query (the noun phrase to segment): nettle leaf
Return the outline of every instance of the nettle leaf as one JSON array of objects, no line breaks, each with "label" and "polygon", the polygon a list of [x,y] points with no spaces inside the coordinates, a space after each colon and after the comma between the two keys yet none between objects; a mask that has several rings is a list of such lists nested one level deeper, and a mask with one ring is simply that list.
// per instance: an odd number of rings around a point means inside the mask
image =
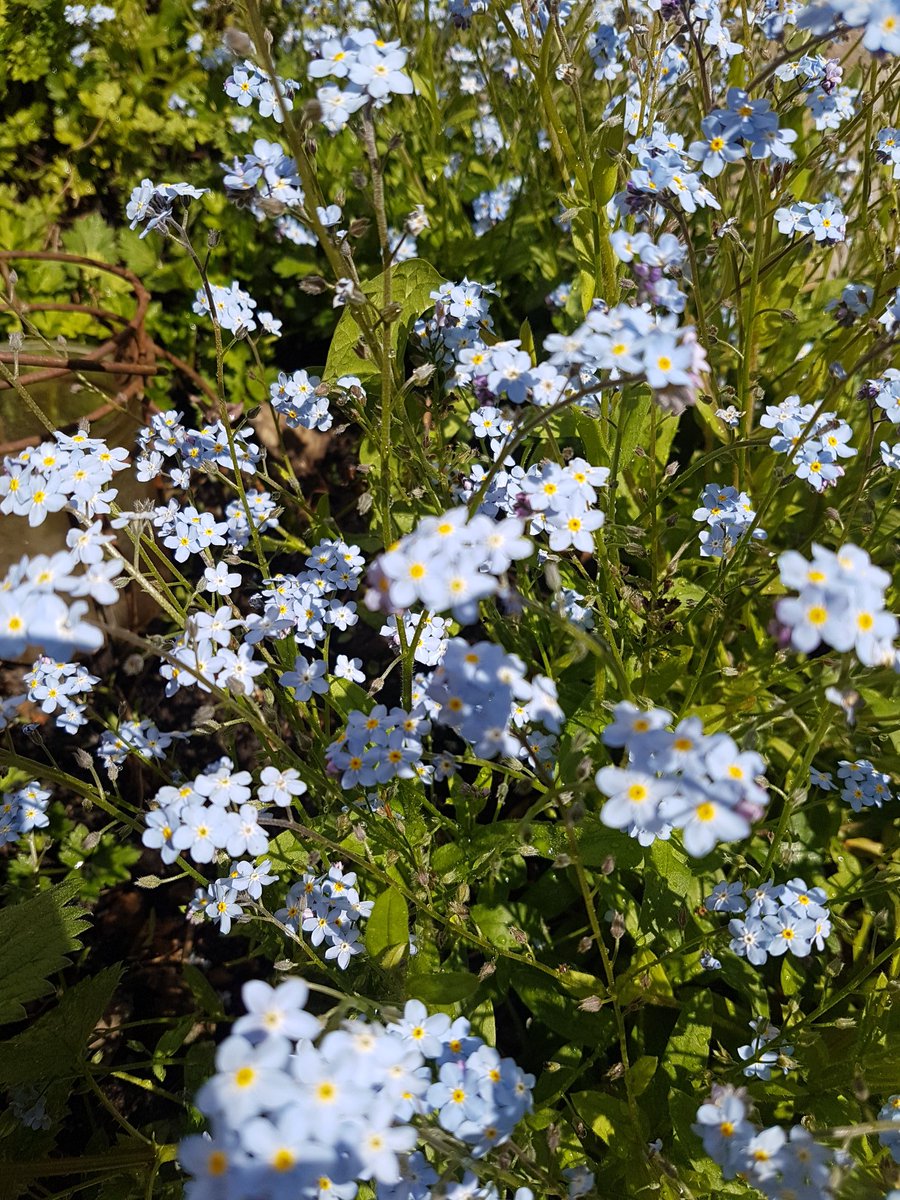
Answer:
[{"label": "nettle leaf", "polygon": [[62,235],[62,243],[67,252],[111,263],[118,262],[118,244],[116,231],[106,224],[102,217],[96,213],[92,213],[75,221],[70,229]]},{"label": "nettle leaf", "polygon": [[[411,323],[435,304],[430,294],[446,280],[424,259],[411,259],[391,268],[391,302],[400,305],[400,315],[391,325],[391,353],[395,360],[402,359]],[[370,358],[360,358],[355,349],[362,336],[362,332],[353,309],[347,306],[339,320],[330,345],[323,377],[329,382],[348,374],[357,376],[367,389],[378,384],[381,364]],[[362,290],[378,309],[381,305],[384,285],[384,273],[362,284]]]},{"label": "nettle leaf", "polygon": [[54,990],[48,978],[70,964],[67,954],[81,947],[79,936],[90,923],[83,911],[70,905],[79,891],[79,880],[73,879],[41,893],[32,899],[0,911],[0,1024],[22,1019],[26,1015],[23,1005]]},{"label": "nettle leaf", "polygon": [[21,1034],[3,1044],[0,1050],[0,1083],[9,1087],[64,1077],[73,1070],[81,1057],[88,1039],[108,1006],[124,969],[123,964],[116,964],[93,977],[82,981],[64,993],[58,1005],[42,1016]]},{"label": "nettle leaf", "polygon": [[378,896],[366,925],[365,940],[366,949],[372,958],[386,970],[399,966],[408,952],[409,942],[409,915],[407,902],[399,891],[389,887]]}]

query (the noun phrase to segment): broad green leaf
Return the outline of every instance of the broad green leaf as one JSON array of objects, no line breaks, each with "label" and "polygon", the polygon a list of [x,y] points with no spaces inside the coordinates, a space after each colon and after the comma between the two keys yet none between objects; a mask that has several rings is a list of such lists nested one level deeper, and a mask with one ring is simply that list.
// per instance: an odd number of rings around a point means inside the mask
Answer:
[{"label": "broad green leaf", "polygon": [[[402,358],[410,323],[435,304],[430,294],[445,281],[427,261],[420,259],[411,259],[392,268],[391,275],[391,301],[401,306],[400,316],[391,325],[391,352],[396,359]],[[333,381],[346,374],[358,376],[367,389],[378,382],[381,364],[370,358],[360,358],[354,348],[361,338],[361,330],[352,308],[348,306],[344,311],[336,327],[328,353],[324,374],[326,380]],[[362,285],[363,293],[380,309],[385,276],[380,274]]]},{"label": "broad green leaf", "polygon": [[72,1072],[81,1057],[86,1043],[108,1005],[121,977],[124,967],[117,964],[75,985],[63,994],[58,1005],[42,1016],[21,1034],[3,1044],[0,1050],[0,1082],[9,1087],[33,1082],[62,1078]]},{"label": "broad green leaf", "polygon": [[88,918],[81,910],[71,905],[78,893],[79,881],[72,879],[25,902],[0,910],[0,1024],[15,1021],[26,1016],[23,1005],[53,990],[48,978],[69,964],[68,953],[80,948],[79,936],[88,925]]},{"label": "broad green leaf", "polygon": [[702,1078],[709,1058],[713,1007],[712,995],[707,991],[698,991],[683,998],[681,1012],[669,1039],[662,1061],[661,1068],[675,1086],[686,1093]]},{"label": "broad green leaf", "polygon": [[407,902],[401,893],[390,886],[378,896],[366,925],[365,942],[367,951],[378,964],[388,969],[398,966],[408,952],[409,940],[409,916]]},{"label": "broad green leaf", "polygon": [[447,971],[424,975],[410,974],[407,981],[407,986],[410,996],[431,1005],[451,1005],[467,998],[478,989],[478,978],[464,971]]}]

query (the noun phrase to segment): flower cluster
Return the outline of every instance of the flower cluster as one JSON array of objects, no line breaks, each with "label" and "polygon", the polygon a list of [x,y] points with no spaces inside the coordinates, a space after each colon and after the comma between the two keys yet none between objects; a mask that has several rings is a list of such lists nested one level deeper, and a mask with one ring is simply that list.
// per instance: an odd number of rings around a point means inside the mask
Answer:
[{"label": "flower cluster", "polygon": [[[894,798],[891,788],[892,782],[890,775],[875,768],[871,762],[865,759],[858,759],[853,761],[839,760],[837,774],[841,798],[849,803],[853,811],[858,813],[865,808],[880,807]],[[833,790],[835,786],[831,773],[810,769],[811,784],[825,791]]]},{"label": "flower cluster", "polygon": [[487,190],[476,196],[473,202],[473,233],[478,237],[482,236],[508,216],[513,201],[522,189],[522,178],[517,176],[504,181],[494,188]]},{"label": "flower cluster", "polygon": [[328,773],[340,777],[341,788],[348,790],[357,786],[367,787],[386,783],[395,778],[409,779],[428,776],[428,771],[421,763],[423,749],[422,738],[430,731],[430,724],[420,707],[410,712],[398,707],[388,710],[382,705],[377,705],[368,714],[355,709],[349,713],[346,727],[327,749]]},{"label": "flower cluster", "polygon": [[789,464],[798,478],[806,481],[815,491],[820,492],[835,484],[845,473],[840,460],[855,456],[857,450],[848,444],[853,435],[851,427],[833,412],[819,412],[814,404],[802,404],[798,395],[789,395],[778,406],[768,406],[760,421],[762,427],[776,430],[769,443],[774,451],[789,455]]},{"label": "flower cluster", "polygon": [[684,243],[671,233],[663,234],[656,243],[646,232],[640,231],[632,235],[624,230],[618,230],[611,235],[610,242],[618,259],[631,265],[631,272],[638,289],[637,296],[640,303],[646,302],[671,313],[680,313],[685,309],[686,295],[678,289],[673,277],[680,269],[687,255],[687,249]]},{"label": "flower cluster", "polygon": [[247,860],[233,861],[228,875],[215,881],[206,889],[198,888],[188,910],[188,917],[194,923],[207,919],[217,925],[223,935],[230,931],[233,920],[244,916],[244,909],[241,902],[246,899],[259,900],[262,895],[262,889],[277,880],[277,875],[269,874],[271,863],[266,858],[258,866]]},{"label": "flower cluster", "polygon": [[25,676],[24,681],[28,688],[27,698],[45,713],[54,715],[56,725],[69,734],[73,734],[88,721],[85,716],[86,706],[82,700],[99,681],[98,677],[90,674],[83,665],[72,662],[59,662],[47,656],[40,656]]},{"label": "flower cluster", "polygon": [[796,157],[790,146],[798,137],[794,130],[779,127],[777,114],[772,112],[769,100],[765,98],[753,100],[740,88],[733,87],[728,89],[725,109],[717,109],[704,118],[701,125],[705,140],[692,142],[687,152],[690,158],[701,163],[702,173],[714,178],[721,174],[726,164],[744,157],[747,149],[754,160],[773,158],[779,163],[791,162]]},{"label": "flower cluster", "polygon": [[524,535],[524,521],[510,517],[498,522],[480,513],[469,519],[466,507],[457,507],[438,517],[425,517],[412,532],[378,557],[370,568],[365,603],[372,610],[403,611],[418,603],[432,612],[440,613],[452,610],[455,619],[466,625],[476,620],[479,600],[497,594],[501,588],[498,576],[504,575],[515,561],[529,557],[533,552],[533,545]]},{"label": "flower cluster", "polygon": [[373,902],[360,900],[356,874],[352,872],[344,873],[342,863],[334,863],[325,875],[306,874],[287,891],[284,907],[275,912],[276,919],[299,936],[301,932],[307,934],[312,945],[317,948],[325,943],[325,961],[334,961],[340,969],[346,969],[353,958],[364,951],[359,939],[358,923],[371,915]]},{"label": "flower cluster", "polygon": [[3,472],[0,476],[0,514],[26,516],[31,527],[41,525],[48,515],[67,507],[86,520],[109,512],[118,490],[108,487],[115,474],[128,468],[128,451],[118,447],[110,449],[104,441],[80,431],[71,436],[56,430],[53,442],[46,441],[3,459]]},{"label": "flower cluster", "polygon": [[628,701],[615,705],[612,722],[603,730],[602,739],[606,746],[627,751],[625,767],[604,766],[596,774],[597,788],[608,797],[601,810],[600,819],[611,828],[623,829],[646,846],[658,838],[669,839],[674,828],[681,829],[683,843],[689,855],[704,856],[720,842],[748,837],[752,822],[761,816],[769,799],[759,780],[766,768],[759,753],[741,750],[727,733],[705,734],[699,717],[687,717],[670,730],[672,714],[664,709],[640,710]]},{"label": "flower cluster", "polygon": [[119,575],[119,564],[115,560],[89,565],[86,571],[76,574],[77,556],[73,551],[58,551],[52,556],[24,557],[10,567],[0,586],[0,657],[16,659],[30,647],[42,649],[49,658],[65,663],[72,653],[97,651],[104,642],[100,628],[85,619],[89,608],[87,601],[80,598],[69,604],[62,596],[89,597],[104,605],[114,602],[119,594],[112,581]]},{"label": "flower cluster", "polygon": [[693,512],[693,518],[706,524],[707,528],[700,532],[701,557],[721,558],[728,554],[751,528],[753,538],[764,540],[767,535],[761,527],[752,528],[756,518],[748,495],[729,485],[707,484],[701,494],[699,507]]},{"label": "flower cluster", "polygon": [[248,428],[233,429],[234,457],[231,452],[225,427],[220,420],[196,430],[184,424],[181,411],[169,410],[151,415],[147,424],[140,429],[137,439],[140,450],[135,462],[138,481],[151,481],[164,472],[175,486],[187,488],[191,485],[192,472],[213,467],[223,470],[233,470],[235,459],[245,474],[253,476],[261,458],[261,448],[251,440]]},{"label": "flower cluster", "polygon": [[210,864],[222,850],[235,859],[245,854],[256,857],[267,851],[269,836],[260,825],[261,805],[252,801],[251,774],[246,771],[236,771],[231,759],[224,757],[209,765],[190,782],[160,787],[153,799],[154,807],[147,815],[142,841],[145,846],[158,850],[164,863],[173,863],[180,853],[187,853],[196,864]]},{"label": "flower cluster", "polygon": [[35,829],[46,827],[50,823],[46,812],[51,792],[42,788],[36,779],[0,795],[0,847],[18,841],[22,834],[30,832]]},{"label": "flower cluster", "polygon": [[795,877],[783,885],[775,885],[773,879],[750,888],[738,883],[720,883],[704,901],[704,906],[712,912],[743,914],[729,921],[730,949],[740,957],[745,957],[753,966],[761,966],[771,957],[782,956],[788,952],[799,958],[808,956],[813,948],[823,950],[831,929],[826,893],[821,887],[809,888],[801,877]]},{"label": "flower cluster", "polygon": [[224,83],[224,90],[229,97],[235,100],[240,107],[245,108],[256,102],[260,116],[264,118],[272,117],[279,125],[284,119],[284,112],[293,110],[293,96],[300,86],[296,80],[277,78],[273,80],[253,63],[246,60],[242,66],[234,68]]},{"label": "flower cluster", "polygon": [[186,1138],[179,1148],[179,1162],[194,1177],[185,1188],[189,1200],[212,1200],[226,1191],[231,1200],[250,1200],[263,1195],[315,1200],[327,1194],[352,1200],[359,1182],[371,1182],[384,1197],[415,1196],[425,1200],[439,1177],[416,1147],[420,1137],[415,1123],[434,1114],[440,1127],[477,1159],[505,1142],[532,1106],[533,1079],[471,1032],[468,1021],[432,1014],[418,1001],[407,1002],[400,1020],[387,1024],[371,1019],[349,1020],[325,1034],[318,1019],[306,1011],[308,988],[300,979],[289,979],[274,989],[259,980],[243,986],[245,1012],[216,1051],[216,1073],[198,1091],[195,1104],[211,1123],[211,1133]]},{"label": "flower cluster", "polygon": [[146,719],[120,721],[115,730],[103,730],[95,753],[111,777],[115,777],[117,770],[130,754],[149,760],[159,760],[164,758],[166,752],[174,741],[186,739],[190,734],[180,731],[160,731],[153,721]]},{"label": "flower cluster", "polygon": [[164,234],[171,232],[170,225],[180,226],[184,223],[180,215],[176,218],[175,204],[180,200],[185,211],[190,200],[206,194],[209,189],[199,189],[184,182],[172,184],[155,184],[146,177],[131,193],[126,209],[126,216],[130,223],[129,229],[135,230],[139,225],[143,227],[140,237],[144,238],[152,229]]},{"label": "flower cluster", "polygon": [[816,242],[837,243],[846,240],[847,220],[837,199],[827,199],[821,203],[796,202],[788,206],[780,206],[775,213],[775,218],[779,232],[788,236],[811,234]]},{"label": "flower cluster", "polygon": [[721,1167],[725,1179],[731,1179],[741,1173],[766,1196],[776,1200],[787,1195],[816,1197],[820,1200],[829,1200],[833,1194],[829,1186],[834,1156],[829,1149],[816,1141],[805,1127],[796,1124],[787,1133],[780,1125],[761,1129],[750,1121],[744,1092],[727,1086],[714,1085],[709,1100],[698,1109],[694,1131],[702,1140],[705,1152]]},{"label": "flower cluster", "polygon": [[[323,432],[331,428],[333,421],[326,389],[317,375],[310,377],[305,370],[296,370],[291,374],[279,373],[276,383],[270,385],[270,400],[275,413],[284,418],[288,428],[316,429]],[[338,381],[337,386],[347,390],[353,387],[359,390],[361,397],[365,396],[358,379],[347,376]]]},{"label": "flower cluster", "polygon": [[212,284],[198,288],[192,310],[199,315],[211,315],[216,323],[237,337],[243,337],[261,327],[266,332],[277,336],[281,325],[268,312],[255,314],[253,310],[257,308],[257,302],[234,279],[230,286]]},{"label": "flower cluster", "polygon": [[405,70],[409,52],[396,41],[384,42],[372,28],[351,31],[343,37],[323,41],[318,48],[318,57],[311,60],[307,68],[309,78],[316,81],[330,77],[337,82],[319,86],[316,94],[323,124],[333,134],[339,132],[347,123],[351,115],[370,102],[376,109],[388,103],[392,95],[411,95],[414,91],[412,80]]},{"label": "flower cluster", "polygon": [[540,734],[524,732],[529,726],[542,725],[552,733],[559,733],[563,716],[553,681],[540,674],[528,680],[524,662],[489,641],[470,645],[458,637],[448,642],[443,660],[432,674],[427,687],[427,698],[439,707],[433,716],[437,722],[452,729],[472,746],[480,757],[489,758],[504,755],[545,759],[552,740]]},{"label": "flower cluster", "polygon": [[[697,340],[693,327],[679,327],[675,316],[667,315],[654,317],[642,307],[620,304],[612,308],[595,307],[588,314],[584,322],[570,334],[550,334],[543,344],[549,354],[549,363],[566,375],[595,375],[602,372],[615,372],[614,378],[631,375],[644,377],[662,408],[677,412],[692,402],[700,383],[700,375],[706,368],[705,353]],[[589,382],[581,390],[588,397],[594,390]]]},{"label": "flower cluster", "polygon": [[889,127],[879,131],[876,138],[875,151],[877,161],[890,165],[892,169],[892,178],[896,180],[900,179],[900,130]]},{"label": "flower cluster", "polygon": [[786,551],[778,559],[781,582],[787,587],[799,590],[799,596],[783,598],[776,603],[776,617],[789,633],[790,644],[799,651],[810,654],[824,642],[839,652],[853,651],[863,665],[893,664],[895,657],[893,642],[899,629],[896,617],[885,609],[885,590],[890,582],[889,574],[872,564],[868,552],[849,543],[834,552],[814,543],[811,563],[796,551]]},{"label": "flower cluster", "polygon": [[[890,1121],[900,1124],[900,1095],[891,1095],[879,1111],[877,1120],[882,1121]],[[895,1162],[900,1163],[900,1130],[896,1132],[884,1130],[879,1135],[879,1141],[890,1153]]]},{"label": "flower cluster", "polygon": [[759,1018],[749,1022],[754,1035],[748,1044],[738,1047],[738,1056],[748,1064],[744,1069],[743,1074],[750,1078],[757,1078],[765,1082],[771,1080],[773,1067],[778,1067],[786,1076],[790,1070],[789,1058],[793,1053],[793,1046],[783,1044],[778,1051],[769,1047],[780,1038],[780,1030],[769,1022],[767,1018]]}]

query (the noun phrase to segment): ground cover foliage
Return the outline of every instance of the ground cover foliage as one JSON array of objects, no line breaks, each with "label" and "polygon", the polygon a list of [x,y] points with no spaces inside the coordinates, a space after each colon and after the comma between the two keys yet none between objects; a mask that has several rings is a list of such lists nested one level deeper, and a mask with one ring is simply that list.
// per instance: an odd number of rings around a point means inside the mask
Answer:
[{"label": "ground cover foliage", "polygon": [[[0,406],[0,862],[0,1196],[222,1200],[531,1200],[535,1197],[854,1199],[900,1195],[896,776],[900,770],[896,585],[900,435],[898,216],[900,11],[893,0],[819,4],[694,2],[245,4],[69,5],[7,0],[0,8],[2,352]],[[157,370],[126,396],[78,358],[131,318],[144,288]],[[64,376],[30,385],[33,355],[65,357]]]}]

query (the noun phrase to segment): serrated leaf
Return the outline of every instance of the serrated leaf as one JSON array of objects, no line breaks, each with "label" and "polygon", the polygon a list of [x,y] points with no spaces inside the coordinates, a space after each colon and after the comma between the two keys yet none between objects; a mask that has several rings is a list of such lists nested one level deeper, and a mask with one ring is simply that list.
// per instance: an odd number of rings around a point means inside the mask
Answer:
[{"label": "serrated leaf", "polygon": [[[391,353],[398,358],[402,357],[410,323],[435,304],[430,294],[445,282],[432,265],[423,259],[410,259],[392,268],[391,277],[391,292],[392,302],[400,305],[400,315],[391,325]],[[368,389],[380,378],[380,364],[370,359],[360,359],[354,348],[361,338],[361,331],[352,308],[347,307],[339,320],[330,345],[324,375],[325,380],[332,381],[346,374],[357,376]],[[362,291],[378,308],[383,294],[384,277],[382,273],[373,279],[362,284]]]},{"label": "serrated leaf", "polygon": [[388,969],[399,966],[408,950],[409,940],[409,916],[407,902],[401,893],[390,886],[378,896],[366,925],[365,946],[371,957],[380,965]]},{"label": "serrated leaf", "polygon": [[115,230],[108,226],[99,214],[92,213],[75,221],[70,229],[62,235],[62,243],[67,252],[99,260],[104,262],[113,263],[117,262],[117,239]]},{"label": "serrated leaf", "polygon": [[42,1016],[22,1033],[0,1046],[0,1083],[8,1087],[66,1077],[79,1061],[89,1038],[110,1002],[124,969],[121,964],[116,964],[93,977],[82,981],[64,993],[58,1005]]},{"label": "serrated leaf", "polygon": [[31,900],[0,910],[0,1024],[16,1021],[25,1016],[25,1004],[53,990],[48,977],[69,965],[68,954],[81,946],[79,936],[90,922],[84,912],[70,905],[80,890],[78,879],[72,879],[39,894]]}]

